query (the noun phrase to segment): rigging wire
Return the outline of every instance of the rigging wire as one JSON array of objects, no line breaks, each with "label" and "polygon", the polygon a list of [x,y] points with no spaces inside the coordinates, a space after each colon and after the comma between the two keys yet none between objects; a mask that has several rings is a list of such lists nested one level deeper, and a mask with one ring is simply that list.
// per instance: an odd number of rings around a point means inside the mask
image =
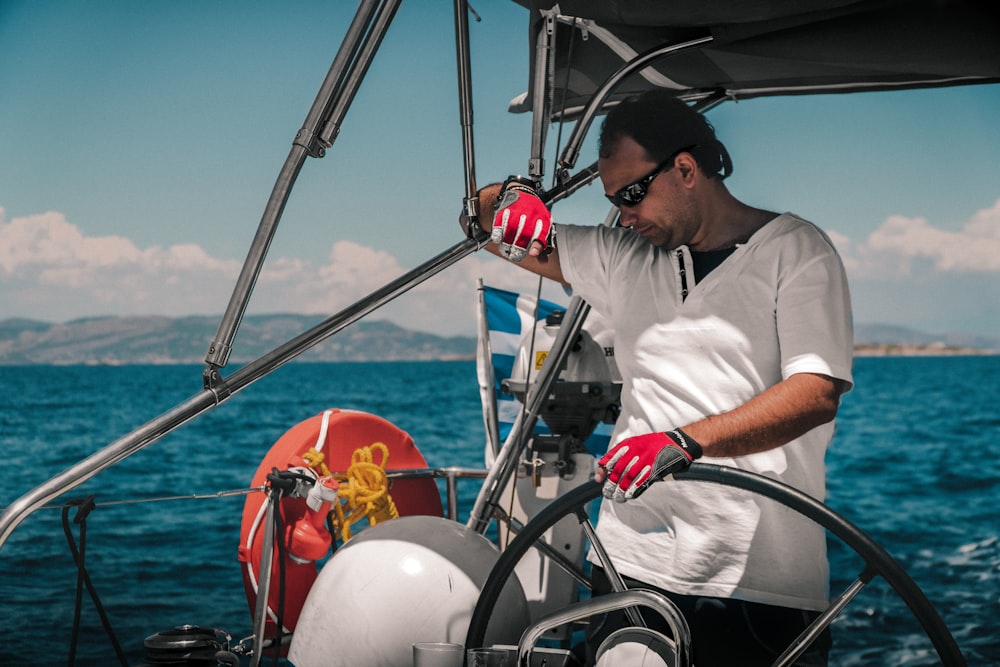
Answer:
[{"label": "rigging wire", "polygon": [[[110,500],[99,502],[92,502],[94,508],[121,505],[128,505],[181,500],[195,500],[214,499],[246,495],[256,492],[265,492],[265,486],[215,492],[211,493],[178,495],[147,498],[141,498]],[[41,510],[62,510],[66,504],[55,505],[51,504],[37,508]],[[0,507],[0,512],[5,511],[7,507]],[[68,503],[81,502],[70,500]]]}]

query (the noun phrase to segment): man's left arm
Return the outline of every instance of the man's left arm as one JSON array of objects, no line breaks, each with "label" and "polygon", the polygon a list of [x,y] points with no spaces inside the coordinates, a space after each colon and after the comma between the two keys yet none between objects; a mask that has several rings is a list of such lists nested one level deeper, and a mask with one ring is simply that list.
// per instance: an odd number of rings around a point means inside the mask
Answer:
[{"label": "man's left arm", "polygon": [[702,456],[719,457],[738,457],[765,451],[784,445],[816,427],[833,420],[838,410],[841,395],[850,385],[845,381],[820,374],[798,373],[774,385],[735,409],[709,417],[669,431],[630,437],[618,443],[599,462],[593,480],[605,484],[605,496],[622,502],[639,496],[655,481],[675,472],[686,469],[692,461]]},{"label": "man's left arm", "polygon": [[849,386],[847,382],[821,374],[798,373],[774,385],[735,409],[697,421],[681,428],[701,445],[707,457],[737,457],[769,450],[783,445],[817,427],[834,420],[840,403],[840,396]]},{"label": "man's left arm", "polygon": [[706,457],[738,457],[779,447],[834,419],[839,407],[841,395],[852,387],[851,368],[853,357],[852,319],[849,290],[843,265],[829,238],[814,226],[803,224],[787,236],[795,243],[788,243],[782,254],[786,269],[777,287],[776,318],[778,345],[781,352],[781,369],[784,379],[729,412],[711,416],[681,428],[702,444]]}]

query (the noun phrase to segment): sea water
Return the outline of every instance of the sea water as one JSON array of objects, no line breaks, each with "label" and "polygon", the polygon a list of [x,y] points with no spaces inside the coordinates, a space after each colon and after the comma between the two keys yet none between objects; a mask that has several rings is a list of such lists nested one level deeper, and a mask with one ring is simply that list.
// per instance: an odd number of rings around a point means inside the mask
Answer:
[{"label": "sea water", "polygon": [[[292,425],[329,407],[363,410],[382,416],[410,433],[431,466],[483,466],[484,436],[474,362],[463,362],[289,364],[119,464],[65,494],[61,501],[93,495],[98,507],[86,519],[86,566],[114,633],[132,665],[142,663],[144,637],[183,624],[222,628],[238,639],[250,634],[251,620],[236,555],[244,496],[218,493],[245,490],[265,451]],[[828,457],[829,505],[872,537],[900,563],[935,606],[971,665],[1000,665],[1000,357],[858,358],[855,365],[856,389],[845,397]],[[0,507],[202,390],[200,366],[54,367],[0,367],[0,448],[5,476],[0,494]],[[76,577],[58,506],[31,514],[0,550],[0,666],[66,664],[73,629]],[[939,665],[932,646],[891,587],[878,577],[835,623],[832,665]],[[84,591],[75,664],[99,666],[119,664],[92,601]],[[860,573],[860,560],[839,541],[831,539],[832,591],[837,594]],[[459,483],[460,520],[465,521],[479,486],[475,479]],[[185,496],[158,502],[131,501]]]}]

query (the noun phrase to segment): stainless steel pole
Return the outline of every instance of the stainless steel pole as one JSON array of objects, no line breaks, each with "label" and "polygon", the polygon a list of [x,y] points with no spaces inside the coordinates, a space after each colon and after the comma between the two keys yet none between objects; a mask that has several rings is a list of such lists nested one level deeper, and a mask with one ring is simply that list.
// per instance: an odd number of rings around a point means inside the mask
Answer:
[{"label": "stainless steel pole", "polygon": [[303,126],[297,133],[290,151],[276,181],[216,335],[210,344],[205,359],[206,367],[203,373],[204,387],[211,388],[223,382],[218,370],[227,364],[236,334],[293,186],[307,157],[323,157],[350,103],[400,1],[394,0],[385,4],[378,13],[374,27],[369,29],[379,4],[376,0],[362,0],[340,48],[308,113]]}]

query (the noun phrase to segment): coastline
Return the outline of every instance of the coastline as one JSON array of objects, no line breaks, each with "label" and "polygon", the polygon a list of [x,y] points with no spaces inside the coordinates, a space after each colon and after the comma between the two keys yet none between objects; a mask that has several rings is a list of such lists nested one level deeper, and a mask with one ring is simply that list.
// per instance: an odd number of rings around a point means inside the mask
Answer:
[{"label": "coastline", "polygon": [[1000,354],[999,350],[952,346],[942,343],[932,344],[861,344],[855,346],[854,353],[855,357],[889,356],[987,356]]}]

